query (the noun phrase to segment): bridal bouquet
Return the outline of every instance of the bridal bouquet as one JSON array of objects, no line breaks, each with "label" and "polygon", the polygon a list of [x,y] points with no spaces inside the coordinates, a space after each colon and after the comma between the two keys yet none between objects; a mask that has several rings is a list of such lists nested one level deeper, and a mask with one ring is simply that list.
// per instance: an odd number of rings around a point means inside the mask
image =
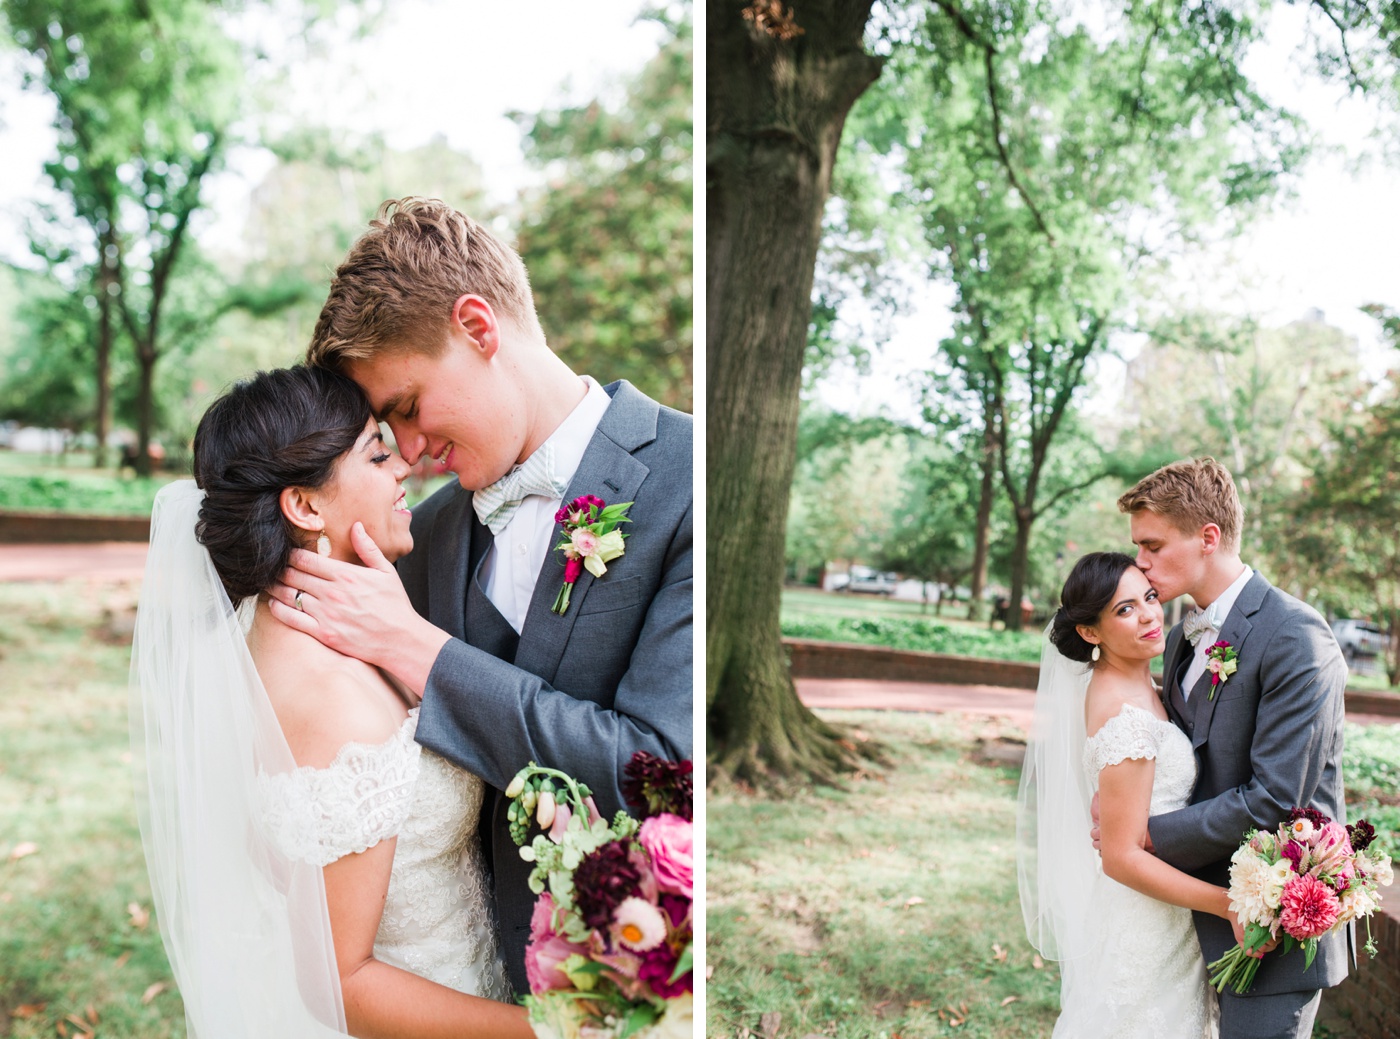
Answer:
[{"label": "bridal bouquet", "polygon": [[[671,763],[639,751],[625,768],[624,795],[641,819],[620,810],[610,824],[600,817],[588,788],[562,772],[529,763],[506,788],[511,833],[524,860],[535,864],[528,883],[537,896],[525,964],[532,994],[524,998],[532,1025],[540,1039],[689,1039],[692,1034],[693,796],[691,761]],[[543,831],[525,844],[533,820]]]},{"label": "bridal bouquet", "polygon": [[1245,929],[1245,940],[1209,966],[1211,984],[1221,993],[1228,984],[1239,994],[1247,992],[1261,961],[1248,955],[1282,934],[1285,953],[1301,946],[1305,954],[1304,970],[1312,964],[1319,938],[1355,919],[1368,919],[1367,952],[1374,957],[1377,948],[1369,933],[1369,917],[1381,900],[1377,889],[1393,882],[1391,860],[1381,851],[1368,852],[1375,830],[1364,819],[1345,827],[1314,809],[1293,808],[1287,821],[1274,832],[1252,831],[1232,857],[1229,892],[1231,906]]}]

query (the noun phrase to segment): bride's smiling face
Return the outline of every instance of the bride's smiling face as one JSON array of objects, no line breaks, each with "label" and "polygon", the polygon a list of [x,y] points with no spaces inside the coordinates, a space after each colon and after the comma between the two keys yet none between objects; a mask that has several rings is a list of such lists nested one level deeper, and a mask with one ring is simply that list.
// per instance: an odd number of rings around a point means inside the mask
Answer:
[{"label": "bride's smiling face", "polygon": [[325,532],[331,540],[333,558],[356,563],[361,562],[350,541],[350,529],[356,521],[360,522],[388,561],[393,562],[411,550],[413,543],[410,527],[411,515],[405,503],[402,483],[411,470],[398,453],[386,445],[378,425],[371,418],[352,449],[336,462],[335,475],[322,490],[314,493],[318,515],[325,523]]},{"label": "bride's smiling face", "polygon": [[1094,627],[1082,627],[1079,632],[1085,639],[1099,645],[1103,653],[1119,661],[1150,660],[1163,652],[1165,641],[1163,612],[1158,593],[1141,570],[1133,566],[1124,571],[1113,597]]}]

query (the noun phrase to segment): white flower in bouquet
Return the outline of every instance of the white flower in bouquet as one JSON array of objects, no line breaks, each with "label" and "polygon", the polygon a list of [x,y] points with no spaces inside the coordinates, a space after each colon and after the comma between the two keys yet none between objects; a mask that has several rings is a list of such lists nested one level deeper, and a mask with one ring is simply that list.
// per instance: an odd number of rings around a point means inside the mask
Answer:
[{"label": "white flower in bouquet", "polygon": [[1279,905],[1281,886],[1271,865],[1264,860],[1246,843],[1235,851],[1231,861],[1230,908],[1239,917],[1241,924],[1256,923],[1268,928],[1277,915],[1272,911]]}]

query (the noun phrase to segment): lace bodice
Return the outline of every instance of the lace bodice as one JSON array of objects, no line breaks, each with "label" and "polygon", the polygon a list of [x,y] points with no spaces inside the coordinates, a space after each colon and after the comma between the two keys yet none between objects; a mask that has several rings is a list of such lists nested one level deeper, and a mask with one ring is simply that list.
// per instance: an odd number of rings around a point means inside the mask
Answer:
[{"label": "lace bodice", "polygon": [[476,828],[485,790],[482,780],[422,748],[414,741],[418,714],[416,707],[393,736],[381,744],[346,743],[326,769],[299,768],[289,773],[258,777],[264,803],[263,821],[272,842],[290,858],[324,866],[346,855],[361,852],[389,837],[397,837],[390,881],[374,948],[376,958],[464,992],[504,1000],[510,993],[498,950]]},{"label": "lace bodice", "polygon": [[[1210,1039],[1217,1035],[1215,996],[1205,983],[1205,970],[1190,911],[1150,898],[1099,873],[1092,880],[1092,916],[1083,922],[1085,955],[1062,963],[1062,1012],[1053,1032],[1054,1039]],[[1092,789],[1097,791],[1100,770],[1128,759],[1154,759],[1150,814],[1172,811],[1188,804],[1197,774],[1191,741],[1173,724],[1136,705],[1126,705],[1085,742],[1082,764]]]},{"label": "lace bodice", "polygon": [[1153,815],[1181,808],[1187,805],[1196,780],[1196,765],[1193,748],[1187,736],[1169,720],[1159,718],[1147,710],[1132,704],[1126,704],[1085,743],[1083,765],[1092,790],[1097,791],[1100,773],[1103,768],[1131,759],[1155,759],[1155,766],[1150,811]]}]

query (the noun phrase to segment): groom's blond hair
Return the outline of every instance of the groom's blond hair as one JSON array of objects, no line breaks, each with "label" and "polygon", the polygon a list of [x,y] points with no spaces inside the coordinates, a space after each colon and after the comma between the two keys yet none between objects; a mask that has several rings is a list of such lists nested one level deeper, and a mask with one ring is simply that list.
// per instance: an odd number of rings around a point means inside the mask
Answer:
[{"label": "groom's blond hair", "polygon": [[1207,524],[1214,524],[1220,528],[1222,548],[1235,553],[1239,549],[1244,513],[1233,478],[1227,469],[1211,457],[1173,462],[1147,476],[1119,498],[1117,504],[1120,512],[1130,514],[1146,511],[1162,516],[1183,533],[1194,534]]},{"label": "groom's blond hair", "polygon": [[517,252],[476,221],[439,200],[409,197],[382,202],[367,232],[356,241],[335,274],[306,354],[307,363],[340,370],[349,361],[368,359],[388,349],[438,356],[444,346],[452,308],[463,294],[480,295],[497,312],[528,332],[538,331],[539,326],[525,266]]}]

